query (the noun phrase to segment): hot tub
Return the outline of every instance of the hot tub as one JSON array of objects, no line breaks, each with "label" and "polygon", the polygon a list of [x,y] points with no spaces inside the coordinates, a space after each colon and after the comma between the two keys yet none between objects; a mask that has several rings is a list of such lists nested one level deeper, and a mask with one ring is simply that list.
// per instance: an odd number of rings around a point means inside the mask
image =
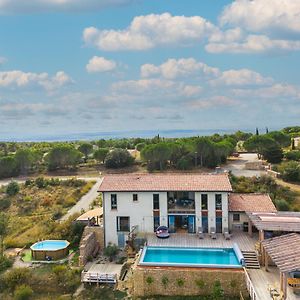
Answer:
[{"label": "hot tub", "polygon": [[32,256],[32,259],[37,260],[57,260],[63,258],[67,256],[69,251],[68,249],[69,243],[67,240],[43,240],[45,241],[41,241],[34,244],[30,247]]}]

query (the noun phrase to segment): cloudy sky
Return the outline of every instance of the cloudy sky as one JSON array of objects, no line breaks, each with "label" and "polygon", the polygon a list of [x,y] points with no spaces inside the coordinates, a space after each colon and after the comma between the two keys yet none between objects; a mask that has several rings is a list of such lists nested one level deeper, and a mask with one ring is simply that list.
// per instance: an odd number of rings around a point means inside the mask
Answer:
[{"label": "cloudy sky", "polygon": [[193,129],[248,129],[267,126],[274,129],[290,125],[299,125],[300,105],[300,0],[271,0],[246,0],[228,1],[192,0],[184,1],[162,0],[0,0],[0,140],[10,137],[42,136],[86,132],[98,132],[140,130]]}]

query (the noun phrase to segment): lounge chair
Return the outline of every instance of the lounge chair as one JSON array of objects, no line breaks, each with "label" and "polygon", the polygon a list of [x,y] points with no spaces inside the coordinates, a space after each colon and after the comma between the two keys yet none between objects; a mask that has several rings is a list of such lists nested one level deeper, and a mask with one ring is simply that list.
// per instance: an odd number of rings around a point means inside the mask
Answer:
[{"label": "lounge chair", "polygon": [[211,239],[217,239],[216,231],[214,227],[211,227],[210,231],[210,235]]},{"label": "lounge chair", "polygon": [[229,233],[228,227],[227,229],[225,226],[224,231],[224,237],[226,240],[230,240],[231,236]]},{"label": "lounge chair", "polygon": [[198,227],[198,235],[200,239],[204,239],[204,235],[202,227]]}]

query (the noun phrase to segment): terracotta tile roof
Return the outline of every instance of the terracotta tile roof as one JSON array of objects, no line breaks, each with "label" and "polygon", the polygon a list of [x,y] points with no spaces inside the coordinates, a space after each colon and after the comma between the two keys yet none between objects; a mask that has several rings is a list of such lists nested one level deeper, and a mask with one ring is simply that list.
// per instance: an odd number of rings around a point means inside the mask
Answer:
[{"label": "terracotta tile roof", "polygon": [[270,197],[268,194],[253,193],[245,194],[243,194],[233,193],[229,195],[229,201],[228,205],[229,207],[229,211],[233,211],[254,212],[276,212],[277,210]]},{"label": "terracotta tile roof", "polygon": [[127,174],[125,175],[109,175],[105,176],[99,188],[99,192],[124,191],[227,191],[225,192],[233,191],[227,174]]}]

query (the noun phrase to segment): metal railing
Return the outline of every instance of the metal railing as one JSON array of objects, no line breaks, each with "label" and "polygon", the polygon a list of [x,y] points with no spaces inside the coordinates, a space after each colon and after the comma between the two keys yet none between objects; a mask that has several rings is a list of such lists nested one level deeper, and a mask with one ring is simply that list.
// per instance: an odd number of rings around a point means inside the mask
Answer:
[{"label": "metal railing", "polygon": [[259,298],[256,291],[255,290],[255,289],[252,282],[246,269],[244,268],[245,277],[247,289],[249,293],[250,297],[251,300],[259,300]]}]

